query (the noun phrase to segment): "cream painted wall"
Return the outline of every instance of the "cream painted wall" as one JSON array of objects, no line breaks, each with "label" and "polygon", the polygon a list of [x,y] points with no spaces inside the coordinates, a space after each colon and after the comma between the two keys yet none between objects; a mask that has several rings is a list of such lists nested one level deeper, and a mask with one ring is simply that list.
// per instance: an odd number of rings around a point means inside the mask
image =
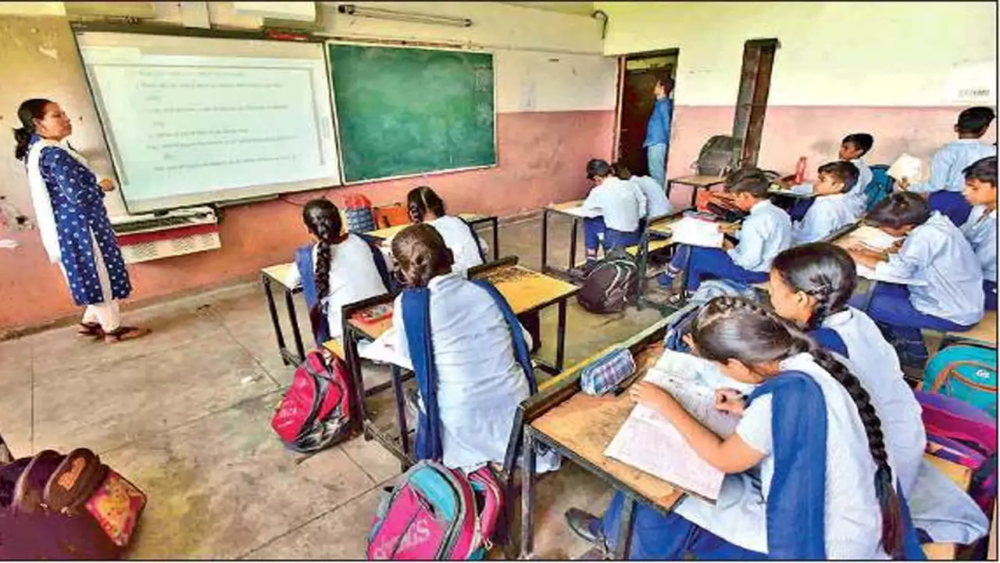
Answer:
[{"label": "cream painted wall", "polygon": [[497,91],[497,112],[522,112],[600,110],[614,111],[616,102],[617,66],[615,58],[589,55],[574,55],[528,51],[499,50],[495,52]]},{"label": "cream painted wall", "polygon": [[947,2],[758,2],[740,3],[654,2],[597,2],[594,7],[608,13],[610,22],[603,51],[610,55],[674,48],[680,49],[675,97],[678,105],[733,105],[737,94],[744,41],[757,38],[777,38],[782,45],[776,56],[768,105],[807,106],[924,106],[996,104],[995,87],[991,99],[955,99],[944,91],[953,70],[969,63],[986,62],[996,71],[997,9],[995,2]]}]

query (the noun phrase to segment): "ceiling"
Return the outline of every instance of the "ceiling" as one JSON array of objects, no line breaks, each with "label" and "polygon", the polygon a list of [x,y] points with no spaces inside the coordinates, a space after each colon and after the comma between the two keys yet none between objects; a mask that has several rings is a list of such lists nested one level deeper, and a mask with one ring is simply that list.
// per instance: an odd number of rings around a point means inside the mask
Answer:
[{"label": "ceiling", "polygon": [[562,13],[578,15],[590,16],[594,10],[594,6],[593,2],[562,2],[554,1],[552,2],[503,2],[503,3],[512,5]]}]

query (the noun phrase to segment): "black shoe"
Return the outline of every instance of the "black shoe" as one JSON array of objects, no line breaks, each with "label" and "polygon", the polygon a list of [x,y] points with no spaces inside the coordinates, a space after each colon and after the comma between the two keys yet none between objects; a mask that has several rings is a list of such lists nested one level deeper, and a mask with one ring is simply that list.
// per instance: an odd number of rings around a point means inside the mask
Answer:
[{"label": "black shoe", "polygon": [[571,508],[564,514],[569,527],[574,533],[584,540],[601,548],[607,551],[607,543],[602,528],[602,523],[600,518],[582,510],[575,508]]}]

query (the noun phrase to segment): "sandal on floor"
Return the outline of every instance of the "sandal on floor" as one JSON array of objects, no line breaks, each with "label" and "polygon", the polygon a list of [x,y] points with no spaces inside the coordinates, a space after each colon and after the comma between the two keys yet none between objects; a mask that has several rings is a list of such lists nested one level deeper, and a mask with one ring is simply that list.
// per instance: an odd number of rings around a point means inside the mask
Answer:
[{"label": "sandal on floor", "polygon": [[79,336],[102,337],[104,334],[100,324],[98,323],[79,323],[77,333]]},{"label": "sandal on floor", "polygon": [[134,339],[140,338],[149,334],[152,330],[144,328],[122,326],[112,331],[104,333],[105,342],[111,344]]}]

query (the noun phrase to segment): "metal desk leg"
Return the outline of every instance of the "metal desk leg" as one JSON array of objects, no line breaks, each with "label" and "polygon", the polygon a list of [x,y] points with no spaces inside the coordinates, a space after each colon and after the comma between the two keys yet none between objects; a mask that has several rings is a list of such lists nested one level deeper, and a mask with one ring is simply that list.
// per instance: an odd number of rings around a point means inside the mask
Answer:
[{"label": "metal desk leg", "polygon": [[693,185],[692,184],[691,206],[693,209],[696,205],[696,199],[699,186]]},{"label": "metal desk leg", "polygon": [[561,299],[558,303],[557,339],[556,344],[555,370],[558,374],[563,370],[565,347],[566,317],[567,315],[567,299]]},{"label": "metal desk leg", "polygon": [[499,241],[498,218],[494,216],[491,221],[493,230],[493,253],[494,261],[498,261],[500,258]]},{"label": "metal desk leg", "polygon": [[284,351],[286,346],[277,311],[276,305],[273,294],[270,278],[265,275],[262,279],[271,319],[283,364],[287,366],[290,363],[286,357]]},{"label": "metal desk leg", "polygon": [[549,212],[547,208],[543,209],[542,224],[541,251],[541,269],[542,273],[546,273],[547,267],[548,237],[547,239],[548,231],[548,220]]},{"label": "metal desk leg", "polygon": [[577,246],[577,233],[579,220],[574,217],[572,221],[570,247],[569,265],[568,270],[575,268],[576,260],[575,261]]},{"label": "metal desk leg", "polygon": [[286,290],[285,293],[285,299],[289,315],[294,338],[298,355],[298,362],[301,363],[304,359],[305,352],[301,333],[298,325],[298,321],[292,293]]},{"label": "metal desk leg", "polygon": [[521,549],[521,559],[528,559],[532,556],[533,548],[533,517],[534,493],[533,489],[536,460],[535,441],[530,425],[524,427],[524,456],[522,470],[522,483],[521,500],[522,504]]},{"label": "metal desk leg", "polygon": [[628,559],[630,551],[630,543],[632,538],[634,526],[634,515],[636,504],[635,499],[630,495],[626,494],[621,513],[619,525],[619,536],[614,550],[613,559],[620,561]]},{"label": "metal desk leg", "polygon": [[[409,457],[410,451],[408,436],[408,430],[406,418],[404,389],[402,383],[402,374],[400,368],[393,364],[390,369],[392,385],[395,398],[397,430],[399,431],[401,448],[405,456]],[[408,468],[408,463],[401,461],[401,471],[405,472]]]},{"label": "metal desk leg", "polygon": [[358,423],[364,432],[365,441],[371,440],[373,436],[369,432],[366,424],[367,418],[365,399],[366,395],[363,380],[360,363],[360,358],[357,344],[358,338],[355,332],[348,327],[343,336],[344,351],[350,374],[352,378],[354,390],[356,395],[355,400],[358,417]]},{"label": "metal desk leg", "polygon": [[[687,298],[687,288],[689,273],[694,252],[693,247],[688,247],[688,251],[682,276],[681,292],[685,302]],[[680,247],[678,247],[679,252]]]},{"label": "metal desk leg", "polygon": [[669,200],[671,192],[673,182],[671,180],[667,180],[665,188],[665,192],[668,200]]}]

